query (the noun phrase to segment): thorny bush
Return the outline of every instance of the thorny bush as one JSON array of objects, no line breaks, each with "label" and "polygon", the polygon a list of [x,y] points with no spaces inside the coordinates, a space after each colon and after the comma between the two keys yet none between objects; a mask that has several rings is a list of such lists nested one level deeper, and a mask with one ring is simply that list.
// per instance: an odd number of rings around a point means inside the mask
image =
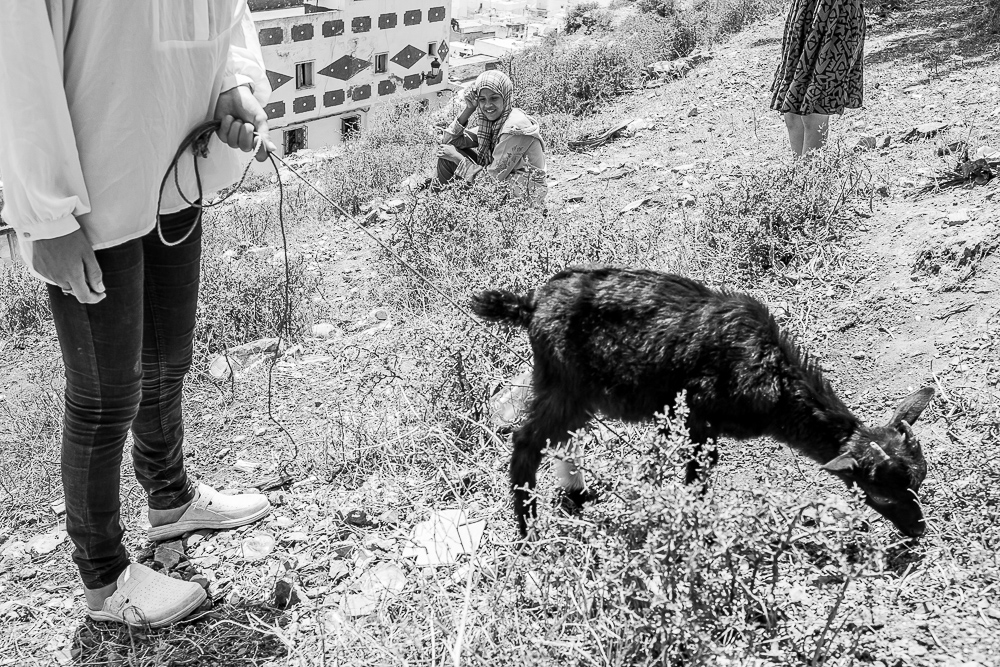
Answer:
[{"label": "thorny bush", "polygon": [[[795,501],[768,488],[710,490],[702,496],[697,485],[683,485],[681,472],[692,448],[684,426],[686,409],[680,404],[675,418],[662,418],[641,436],[577,434],[576,444],[586,444],[588,477],[597,482],[601,500],[586,507],[580,515],[569,517],[557,510],[543,511],[535,526],[537,536],[521,570],[527,599],[542,616],[568,627],[589,628],[577,634],[585,654],[604,655],[603,664],[713,666],[726,658],[738,661],[768,655],[782,664],[816,664],[850,651],[856,638],[845,630],[842,605],[849,587],[884,568],[886,558],[857,509],[862,503]],[[793,587],[791,581],[813,580],[809,594]],[[553,660],[561,648],[551,647]]]},{"label": "thorny bush", "polygon": [[853,218],[846,210],[847,204],[870,201],[875,187],[872,175],[858,158],[844,151],[830,150],[815,154],[811,159],[756,169],[744,173],[733,190],[721,190],[710,194],[706,202],[704,224],[695,230],[695,239],[707,249],[707,255],[736,268],[744,280],[753,281],[769,272],[782,272],[800,268],[809,263],[831,265],[834,253],[843,251],[841,244],[835,243]]}]

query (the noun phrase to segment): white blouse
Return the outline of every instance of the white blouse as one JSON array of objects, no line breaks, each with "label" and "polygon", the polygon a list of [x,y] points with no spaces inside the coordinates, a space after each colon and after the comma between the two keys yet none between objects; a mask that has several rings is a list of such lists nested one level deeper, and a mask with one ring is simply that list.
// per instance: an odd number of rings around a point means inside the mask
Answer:
[{"label": "white blouse", "polygon": [[[30,267],[32,241],[58,237],[82,228],[95,249],[108,248],[142,236],[154,227],[159,185],[180,142],[198,124],[213,117],[218,93],[248,82],[263,106],[271,93],[253,21],[244,0],[0,0],[0,176],[4,185],[3,219],[18,231],[21,250]],[[199,162],[205,194],[236,182],[247,155],[228,147],[212,135],[209,158]],[[180,185],[190,200],[197,195],[190,153],[180,161]],[[186,206],[171,180],[164,194],[162,213],[176,212]]]}]

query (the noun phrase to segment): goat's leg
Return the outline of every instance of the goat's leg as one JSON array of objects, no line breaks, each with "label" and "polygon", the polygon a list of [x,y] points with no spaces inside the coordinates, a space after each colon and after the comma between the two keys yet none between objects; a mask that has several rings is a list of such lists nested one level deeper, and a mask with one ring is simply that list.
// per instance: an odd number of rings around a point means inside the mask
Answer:
[{"label": "goat's leg", "polygon": [[527,420],[513,436],[513,450],[510,468],[510,477],[516,517],[520,536],[527,536],[527,518],[536,516],[535,502],[532,493],[537,481],[537,471],[542,459],[542,451],[548,443],[553,447],[559,447],[568,440],[568,433],[582,427],[587,422],[587,413],[579,408],[580,402],[575,401],[536,397]]},{"label": "goat's leg", "polygon": [[707,454],[708,462],[707,468],[702,472],[702,461],[704,449],[710,438],[705,437],[696,437],[691,435],[694,446],[692,449],[692,456],[686,465],[685,484],[691,485],[703,477],[703,484],[702,493],[707,493],[708,477],[715,465],[717,464],[719,456],[716,439],[712,438]]},{"label": "goat's leg", "polygon": [[581,448],[577,448],[571,453],[572,458],[562,459],[555,462],[555,466],[562,492],[557,504],[564,511],[570,514],[578,512],[585,503],[595,501],[598,495],[588,488],[583,471],[579,467],[576,461],[582,454]]}]

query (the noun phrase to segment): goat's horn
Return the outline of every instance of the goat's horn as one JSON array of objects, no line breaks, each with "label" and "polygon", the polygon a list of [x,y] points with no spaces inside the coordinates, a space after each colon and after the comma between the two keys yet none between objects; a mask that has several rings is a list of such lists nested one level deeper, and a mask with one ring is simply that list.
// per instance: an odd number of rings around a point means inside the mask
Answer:
[{"label": "goat's horn", "polygon": [[872,451],[875,456],[878,462],[887,462],[890,458],[884,450],[879,444],[875,442],[871,442],[870,445]]}]

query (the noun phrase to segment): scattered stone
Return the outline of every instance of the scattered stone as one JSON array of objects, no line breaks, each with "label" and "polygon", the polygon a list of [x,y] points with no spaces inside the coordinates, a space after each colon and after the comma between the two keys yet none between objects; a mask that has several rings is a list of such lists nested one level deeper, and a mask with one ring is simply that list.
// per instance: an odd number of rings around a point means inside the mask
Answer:
[{"label": "scattered stone", "polygon": [[651,200],[648,196],[643,198],[637,199],[631,202],[622,208],[619,213],[622,215],[636,210],[640,208],[646,204]]},{"label": "scattered stone", "polygon": [[891,136],[887,134],[879,137],[876,143],[876,148],[881,149],[886,149],[890,146],[891,142]]},{"label": "scattered stone", "polygon": [[210,364],[208,371],[210,376],[217,380],[225,380],[230,378],[234,371],[240,368],[238,361],[225,355],[216,355]]},{"label": "scattered stone", "polygon": [[279,474],[264,478],[253,485],[259,492],[266,492],[286,485],[293,482],[294,478],[292,476]]},{"label": "scattered stone", "polygon": [[405,209],[405,201],[400,199],[395,199],[384,202],[380,208],[385,212],[389,214],[395,214],[402,213]]},{"label": "scattered stone", "polygon": [[354,544],[349,542],[342,542],[332,545],[332,551],[337,557],[345,559],[350,558],[354,555],[356,548]]},{"label": "scattered stone", "polygon": [[210,584],[208,578],[203,575],[199,574],[192,577],[189,581],[199,584],[201,586],[208,592]]},{"label": "scattered stone", "polygon": [[290,518],[283,516],[278,516],[274,521],[275,525],[280,528],[288,528],[295,524]]},{"label": "scattered stone", "polygon": [[877,144],[877,139],[873,136],[862,136],[857,142],[855,146],[855,150],[858,151],[871,150],[876,148]]},{"label": "scattered stone", "polygon": [[53,512],[57,517],[60,516],[66,512],[65,502],[64,500],[60,500],[51,504],[50,506]]},{"label": "scattered stone", "polygon": [[365,511],[356,509],[357,510],[352,510],[346,515],[345,522],[356,527],[367,527],[371,525],[371,523],[366,512]]},{"label": "scattered stone", "polygon": [[34,552],[40,555],[45,555],[54,551],[58,546],[64,542],[67,537],[67,533],[64,528],[59,527],[50,532],[38,535],[31,539],[25,546],[25,551],[30,552]]},{"label": "scattered stone", "polygon": [[18,578],[21,580],[25,580],[33,578],[38,574],[38,570],[33,567],[26,567],[18,572]]},{"label": "scattered stone", "polygon": [[275,549],[275,541],[274,537],[267,533],[261,532],[256,532],[243,539],[241,544],[244,561],[253,562],[258,561],[268,556]]},{"label": "scattered stone", "polygon": [[282,540],[286,542],[295,543],[304,542],[308,540],[308,536],[305,532],[297,531],[289,532],[282,536]]},{"label": "scattered stone", "polygon": [[283,577],[276,582],[274,590],[274,606],[280,609],[287,609],[299,603],[301,599],[295,586],[289,577]]},{"label": "scattered stone", "polygon": [[312,335],[319,338],[328,338],[336,331],[336,327],[330,323],[325,322],[316,324],[312,328]]},{"label": "scattered stone", "polygon": [[398,510],[394,509],[390,509],[380,514],[377,520],[380,524],[393,525],[398,525],[400,522],[400,515]]},{"label": "scattered stone", "polygon": [[342,560],[331,560],[329,571],[330,583],[335,584],[349,575],[350,570],[348,564]]},{"label": "scattered stone", "polygon": [[185,554],[184,547],[180,539],[160,543],[156,548],[154,557],[154,561],[167,570],[174,568],[178,565]]},{"label": "scattered stone", "polygon": [[191,534],[186,538],[186,546],[192,548],[196,546],[201,542],[209,535],[211,531],[206,530],[202,530]]},{"label": "scattered stone", "polygon": [[947,223],[950,225],[960,225],[970,221],[970,209],[966,208],[961,208],[947,213]]},{"label": "scattered stone", "polygon": [[699,110],[697,106],[693,106],[687,113],[687,117],[694,117],[699,115]]}]

